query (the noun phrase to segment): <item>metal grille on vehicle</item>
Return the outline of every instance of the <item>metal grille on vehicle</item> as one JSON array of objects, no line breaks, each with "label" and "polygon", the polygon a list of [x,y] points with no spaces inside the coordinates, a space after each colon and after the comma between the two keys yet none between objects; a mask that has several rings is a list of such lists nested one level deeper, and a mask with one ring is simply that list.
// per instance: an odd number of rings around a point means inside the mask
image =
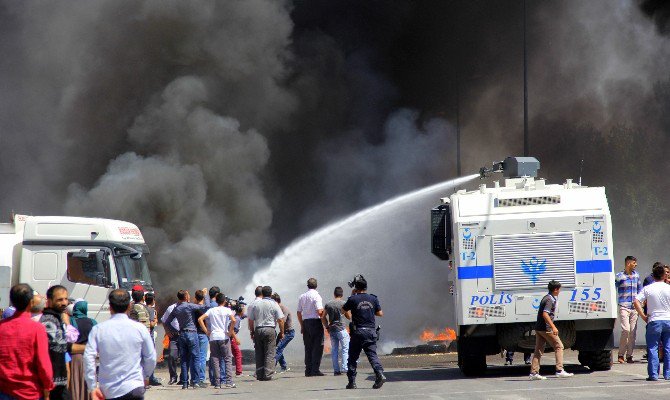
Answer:
[{"label": "metal grille on vehicle", "polygon": [[593,235],[593,240],[592,238],[593,243],[603,243],[604,241],[604,233],[602,232],[594,232]]},{"label": "metal grille on vehicle", "polygon": [[474,250],[475,246],[475,244],[474,239],[462,239],[463,246],[463,250]]},{"label": "metal grille on vehicle", "polygon": [[603,312],[607,311],[607,301],[586,301],[584,302],[569,302],[569,313],[582,313]]},{"label": "metal grille on vehicle", "polygon": [[496,306],[484,306],[470,307],[468,311],[468,317],[473,318],[501,317],[505,317],[506,314],[505,307],[501,305]]},{"label": "metal grille on vehicle", "polygon": [[558,281],[565,287],[575,286],[575,269],[573,233],[569,232],[564,233],[542,234],[533,234],[493,237],[493,251],[494,285],[496,290],[527,288],[541,288],[545,290],[548,282],[553,279]]},{"label": "metal grille on vehicle", "polygon": [[515,198],[505,199],[497,199],[496,203],[496,207],[509,207],[520,206],[537,205],[556,204],[560,204],[560,196],[538,196],[534,197]]}]

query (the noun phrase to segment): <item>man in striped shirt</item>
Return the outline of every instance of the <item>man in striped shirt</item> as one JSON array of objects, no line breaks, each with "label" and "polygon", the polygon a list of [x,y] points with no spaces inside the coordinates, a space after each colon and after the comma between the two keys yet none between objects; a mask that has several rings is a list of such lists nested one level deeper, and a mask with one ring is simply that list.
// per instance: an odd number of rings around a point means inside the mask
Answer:
[{"label": "man in striped shirt", "polygon": [[625,266],[624,271],[617,273],[615,279],[615,283],[617,288],[619,317],[621,325],[621,333],[620,344],[618,354],[618,362],[621,363],[627,362],[632,364],[634,361],[632,356],[636,338],[636,327],[638,318],[638,314],[634,307],[633,303],[635,298],[642,289],[643,285],[639,275],[635,270],[637,266],[637,261],[635,257],[628,255],[625,259]]}]

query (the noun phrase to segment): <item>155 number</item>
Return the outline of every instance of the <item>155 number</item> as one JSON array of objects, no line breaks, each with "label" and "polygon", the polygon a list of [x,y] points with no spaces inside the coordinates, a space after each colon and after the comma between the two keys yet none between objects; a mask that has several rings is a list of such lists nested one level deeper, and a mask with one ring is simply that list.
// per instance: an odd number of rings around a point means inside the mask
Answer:
[{"label": "155 number", "polygon": [[576,288],[572,290],[572,293],[570,301],[575,301],[579,292],[579,301],[583,301],[590,300],[595,301],[601,299],[601,292],[602,288],[596,287],[598,288],[584,288],[580,290]]}]

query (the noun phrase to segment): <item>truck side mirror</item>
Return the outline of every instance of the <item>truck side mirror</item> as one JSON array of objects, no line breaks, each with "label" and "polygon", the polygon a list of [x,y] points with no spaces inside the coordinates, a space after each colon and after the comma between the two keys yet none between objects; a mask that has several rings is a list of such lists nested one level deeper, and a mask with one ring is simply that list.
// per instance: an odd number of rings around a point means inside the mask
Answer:
[{"label": "truck side mirror", "polygon": [[107,259],[107,252],[103,250],[96,252],[96,268],[97,272],[96,279],[96,285],[116,289],[116,285],[110,282],[111,278],[110,275],[109,262]]},{"label": "truck side mirror", "polygon": [[96,285],[98,286],[102,286],[107,287],[108,285],[107,277],[102,272],[98,272],[96,275]]}]

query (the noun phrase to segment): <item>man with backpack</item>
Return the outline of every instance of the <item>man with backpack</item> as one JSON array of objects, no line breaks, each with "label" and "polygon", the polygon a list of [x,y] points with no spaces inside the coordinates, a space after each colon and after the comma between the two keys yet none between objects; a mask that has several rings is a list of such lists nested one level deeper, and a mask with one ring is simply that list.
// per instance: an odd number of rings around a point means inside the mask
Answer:
[{"label": "man with backpack", "polygon": [[151,332],[151,322],[150,313],[148,308],[144,301],[144,291],[140,290],[134,289],[131,294],[132,298],[131,309],[130,308],[129,318],[136,321],[141,323],[147,328],[148,332]]}]

